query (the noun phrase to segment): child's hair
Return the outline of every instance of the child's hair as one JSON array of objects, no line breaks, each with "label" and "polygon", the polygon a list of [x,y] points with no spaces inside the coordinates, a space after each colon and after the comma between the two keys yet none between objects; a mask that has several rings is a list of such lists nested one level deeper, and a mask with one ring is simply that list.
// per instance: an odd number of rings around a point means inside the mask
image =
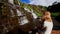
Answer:
[{"label": "child's hair", "polygon": [[50,11],[44,11],[43,14],[44,16],[46,12],[49,12],[50,14]]}]

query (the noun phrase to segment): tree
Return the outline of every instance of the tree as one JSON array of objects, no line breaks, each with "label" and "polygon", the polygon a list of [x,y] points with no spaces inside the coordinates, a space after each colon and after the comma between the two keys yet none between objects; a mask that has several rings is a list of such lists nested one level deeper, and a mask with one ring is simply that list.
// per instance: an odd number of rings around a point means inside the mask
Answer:
[{"label": "tree", "polygon": [[52,12],[60,12],[60,3],[54,4],[57,2],[53,3],[53,5],[48,7],[47,10],[51,11]]}]

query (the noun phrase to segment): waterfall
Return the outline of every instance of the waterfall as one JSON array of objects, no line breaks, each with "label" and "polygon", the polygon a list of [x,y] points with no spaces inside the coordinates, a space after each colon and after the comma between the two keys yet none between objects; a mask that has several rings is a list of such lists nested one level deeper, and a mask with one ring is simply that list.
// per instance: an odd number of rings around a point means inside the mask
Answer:
[{"label": "waterfall", "polygon": [[31,8],[31,12],[29,9],[25,8],[24,9],[28,11],[26,12],[30,12],[32,15],[35,20],[38,16],[34,13],[32,9]]},{"label": "waterfall", "polygon": [[25,8],[24,8],[27,12],[31,12],[29,9]]},{"label": "waterfall", "polygon": [[14,0],[8,0],[9,3],[14,4]]},{"label": "waterfall", "polygon": [[33,9],[31,12],[33,16],[34,19],[37,19],[38,17],[33,11]]},{"label": "waterfall", "polygon": [[17,14],[18,16],[22,16],[24,17],[19,17],[21,18],[17,20],[19,20],[19,25],[23,25],[29,22],[27,18],[25,17],[27,16],[23,16],[25,14],[21,14],[23,13],[17,9]]},{"label": "waterfall", "polygon": [[18,16],[22,16],[22,12],[17,9],[17,14]]},{"label": "waterfall", "polygon": [[26,17],[26,16],[22,17],[21,16],[20,22],[21,20],[20,25],[28,24],[27,23],[29,22],[27,18]]}]

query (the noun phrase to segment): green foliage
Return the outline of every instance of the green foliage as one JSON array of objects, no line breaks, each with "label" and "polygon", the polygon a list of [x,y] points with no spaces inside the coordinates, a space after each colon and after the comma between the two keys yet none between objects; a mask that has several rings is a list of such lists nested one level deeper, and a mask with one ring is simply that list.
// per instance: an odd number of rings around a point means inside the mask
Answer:
[{"label": "green foliage", "polygon": [[20,3],[20,6],[24,6],[24,3]]},{"label": "green foliage", "polygon": [[42,16],[42,14],[41,13],[37,13],[36,12],[37,16]]},{"label": "green foliage", "polygon": [[56,16],[55,17],[60,15],[60,12],[54,12],[56,13],[51,13],[52,16]]},{"label": "green foliage", "polygon": [[32,9],[31,6],[27,6],[27,7],[30,11]]}]

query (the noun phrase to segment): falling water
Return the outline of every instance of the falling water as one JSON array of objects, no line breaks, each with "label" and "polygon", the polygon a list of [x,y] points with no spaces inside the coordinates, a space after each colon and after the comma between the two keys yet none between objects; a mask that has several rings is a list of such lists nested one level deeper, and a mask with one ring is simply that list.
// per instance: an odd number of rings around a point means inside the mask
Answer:
[{"label": "falling water", "polygon": [[28,23],[29,22],[27,18],[26,17],[26,16],[22,17],[21,17],[20,21],[21,21],[20,25],[23,25]]},{"label": "falling water", "polygon": [[25,15],[24,17],[23,15],[22,12],[17,9],[17,14],[18,16],[23,16],[23,17],[20,17],[22,18],[18,19],[19,21],[19,25],[23,25],[27,23],[28,23],[28,20]]},{"label": "falling water", "polygon": [[25,8],[24,8],[27,12],[31,12],[29,9]]},{"label": "falling water", "polygon": [[38,16],[33,12],[33,10],[30,11],[29,9],[25,8],[24,9],[28,11],[26,12],[30,12],[32,15],[35,20]]},{"label": "falling water", "polygon": [[38,17],[33,11],[32,9],[31,13],[32,13],[34,19],[36,19]]},{"label": "falling water", "polygon": [[22,16],[22,12],[17,9],[17,14],[18,16]]},{"label": "falling water", "polygon": [[14,0],[8,0],[9,3],[14,4]]}]

